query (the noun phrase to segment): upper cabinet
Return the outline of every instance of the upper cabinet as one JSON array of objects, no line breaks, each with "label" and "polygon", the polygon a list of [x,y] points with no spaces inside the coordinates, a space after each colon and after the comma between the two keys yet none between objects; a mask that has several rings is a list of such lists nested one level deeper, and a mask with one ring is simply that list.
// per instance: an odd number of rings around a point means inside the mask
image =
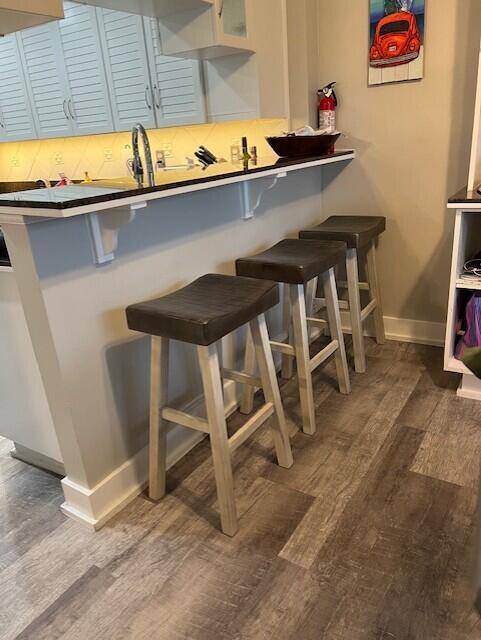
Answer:
[{"label": "upper cabinet", "polygon": [[156,124],[154,105],[153,84],[150,77],[143,27],[143,18],[134,14],[98,8],[97,13],[99,21],[104,56],[114,115],[115,131],[122,131],[131,129],[137,122],[141,122],[146,128],[154,128]]},{"label": "upper cabinet", "polygon": [[2,81],[0,85],[0,141],[30,139],[36,137],[36,130],[31,107],[19,59],[18,49],[15,35],[12,34],[0,39],[0,60]]},{"label": "upper cabinet", "polygon": [[192,60],[166,56],[161,53],[158,23],[155,19],[146,18],[144,22],[149,63],[151,71],[153,94],[153,101],[156,114],[157,126],[162,127],[202,123],[206,121],[206,112],[204,90],[201,77],[200,62]]},{"label": "upper cabinet", "polygon": [[101,52],[100,41],[95,13],[93,9],[70,2],[65,2],[65,20],[20,32],[17,36],[36,126],[40,137],[49,137],[98,133],[112,130],[113,123]]},{"label": "upper cabinet", "polygon": [[179,13],[160,19],[159,24],[162,48],[163,54],[190,58],[209,59],[246,52],[254,52],[249,30],[251,3],[247,0],[213,0],[210,10],[200,9]]},{"label": "upper cabinet", "polygon": [[51,21],[58,20],[64,17],[64,12],[62,0],[29,0],[0,0],[0,36],[16,32],[34,26],[47,23]]},{"label": "upper cabinet", "polygon": [[[60,62],[58,49],[59,43],[57,34],[52,30],[51,25],[46,25],[19,32],[17,36],[22,65],[26,78],[26,82],[33,111],[33,115],[39,137],[44,138],[49,137],[73,135],[72,121],[68,112],[68,94],[63,66]],[[0,61],[0,72],[3,67],[3,61]]]},{"label": "upper cabinet", "polygon": [[130,130],[139,121],[146,127],[162,127],[205,122],[204,95],[198,61],[173,59],[161,53],[156,19],[144,18],[134,14],[106,9],[98,9],[97,14],[99,22],[108,80],[114,115],[115,131]]},{"label": "upper cabinet", "polygon": [[99,30],[96,18],[95,9],[70,2],[65,2],[65,19],[52,27],[59,30],[60,44],[67,83],[68,104],[67,111],[72,123],[72,128],[76,134],[91,134],[113,130],[113,120],[108,89],[102,55]]}]

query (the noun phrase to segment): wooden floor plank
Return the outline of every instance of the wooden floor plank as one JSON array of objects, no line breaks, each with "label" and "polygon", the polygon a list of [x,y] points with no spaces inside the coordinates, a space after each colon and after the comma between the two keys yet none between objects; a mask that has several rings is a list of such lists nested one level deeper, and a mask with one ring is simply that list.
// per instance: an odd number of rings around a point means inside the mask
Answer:
[{"label": "wooden floor plank", "polygon": [[420,377],[419,372],[415,366],[407,363],[400,363],[390,377],[386,378],[390,390],[384,389],[383,398],[376,407],[367,423],[354,441],[344,463],[332,476],[323,493],[323,498],[315,501],[294,534],[281,552],[281,557],[305,568],[309,568],[336,525],[351,498],[358,489],[372,462],[382,446],[401,411]]},{"label": "wooden floor plank", "polygon": [[473,401],[464,402],[459,398],[453,398],[448,395],[443,395],[430,419],[426,424],[427,431],[421,447],[412,467],[412,471],[442,480],[463,486],[478,487],[479,469],[481,457],[481,406]]}]

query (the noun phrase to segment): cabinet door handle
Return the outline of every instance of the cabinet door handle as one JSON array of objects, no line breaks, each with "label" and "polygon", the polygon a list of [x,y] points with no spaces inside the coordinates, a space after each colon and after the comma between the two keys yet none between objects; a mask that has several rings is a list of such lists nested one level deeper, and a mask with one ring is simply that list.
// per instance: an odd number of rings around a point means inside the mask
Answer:
[{"label": "cabinet door handle", "polygon": [[64,114],[67,120],[71,119],[70,118],[69,115],[67,111],[67,101],[68,100],[64,99],[63,104],[63,108]]},{"label": "cabinet door handle", "polygon": [[70,98],[67,103],[68,105],[68,110],[72,120],[75,120],[76,118],[75,112],[73,108],[72,100]]},{"label": "cabinet door handle", "polygon": [[220,6],[218,14],[219,19],[220,18],[222,18],[224,9],[224,0],[221,0]]},{"label": "cabinet door handle", "polygon": [[150,87],[148,86],[146,86],[145,95],[145,101],[148,108],[150,110],[152,109],[152,105],[149,101],[149,99],[148,97],[151,92]]},{"label": "cabinet door handle", "polygon": [[160,90],[158,86],[156,85],[154,85],[154,93],[155,101],[157,109],[161,110],[161,103]]}]

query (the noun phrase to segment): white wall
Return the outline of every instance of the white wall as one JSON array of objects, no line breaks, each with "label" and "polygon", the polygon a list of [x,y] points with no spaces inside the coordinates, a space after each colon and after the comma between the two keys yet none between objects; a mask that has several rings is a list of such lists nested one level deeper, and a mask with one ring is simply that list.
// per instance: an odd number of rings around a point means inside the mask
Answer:
[{"label": "white wall", "polygon": [[339,126],[348,136],[347,142],[358,150],[358,158],[343,175],[341,189],[338,183],[328,184],[336,169],[326,172],[324,212],[383,215],[388,218],[388,228],[381,241],[379,263],[385,312],[388,316],[434,322],[445,322],[453,224],[453,215],[446,210],[446,199],[467,183],[481,21],[481,3],[477,0],[438,0],[426,2],[425,78],[421,81],[373,87],[367,87],[368,59],[368,0],[320,0],[321,79],[337,80],[340,101]]}]

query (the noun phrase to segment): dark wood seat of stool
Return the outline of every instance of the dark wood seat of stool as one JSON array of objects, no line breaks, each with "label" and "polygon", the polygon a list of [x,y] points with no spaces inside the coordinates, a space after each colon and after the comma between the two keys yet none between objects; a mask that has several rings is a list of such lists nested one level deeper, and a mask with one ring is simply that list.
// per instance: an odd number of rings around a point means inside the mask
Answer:
[{"label": "dark wood seat of stool", "polygon": [[349,248],[358,249],[368,245],[370,241],[384,232],[386,227],[386,218],[379,216],[331,216],[326,221],[315,227],[300,232],[299,237],[305,239],[334,240],[346,242]]},{"label": "dark wood seat of stool", "polygon": [[236,263],[236,271],[238,275],[290,284],[304,284],[345,260],[347,246],[345,242],[330,242],[314,240],[285,239],[264,252],[250,257],[238,259]]},{"label": "dark wood seat of stool", "polygon": [[279,292],[277,283],[217,274],[207,274],[183,288],[161,298],[129,306],[126,311],[128,325],[130,329],[151,335],[155,335],[203,346],[207,346],[215,342],[279,303]]}]

